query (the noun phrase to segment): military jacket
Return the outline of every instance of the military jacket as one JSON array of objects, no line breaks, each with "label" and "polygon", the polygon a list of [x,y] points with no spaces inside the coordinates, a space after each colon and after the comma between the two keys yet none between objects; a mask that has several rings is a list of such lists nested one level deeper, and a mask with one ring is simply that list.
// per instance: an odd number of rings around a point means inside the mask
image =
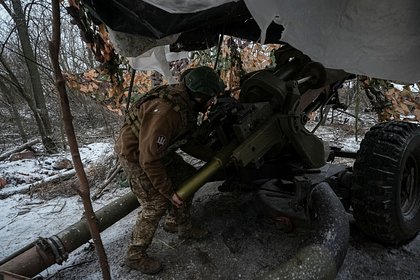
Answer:
[{"label": "military jacket", "polygon": [[[135,123],[131,120],[127,120],[121,129],[120,135],[115,146],[115,150],[118,155],[125,158],[129,161],[133,162],[137,161],[154,186],[161,194],[170,199],[174,191],[171,182],[170,178],[168,178],[163,158],[167,150],[175,141],[179,141],[186,133],[194,129],[196,121],[196,114],[193,110],[193,105],[189,99],[187,90],[183,84],[161,86],[153,91],[154,98],[149,98],[145,101],[140,99],[140,102],[135,103],[130,110],[129,115],[137,119]],[[171,98],[164,98],[168,96]]]}]

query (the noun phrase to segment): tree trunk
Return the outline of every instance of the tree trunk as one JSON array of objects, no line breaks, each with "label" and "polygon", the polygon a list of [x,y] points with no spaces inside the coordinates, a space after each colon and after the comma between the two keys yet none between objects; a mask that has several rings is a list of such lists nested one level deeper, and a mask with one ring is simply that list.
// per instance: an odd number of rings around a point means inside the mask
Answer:
[{"label": "tree trunk", "polygon": [[20,135],[24,143],[27,142],[28,137],[27,136],[23,127],[22,120],[22,119],[16,107],[16,98],[13,94],[10,85],[8,88],[1,80],[0,82],[0,87],[1,91],[5,97],[6,100],[8,105],[7,108],[17,127]]},{"label": "tree trunk", "polygon": [[57,151],[57,146],[55,142],[53,141],[47,133],[41,116],[38,111],[36,106],[35,103],[30,100],[26,100],[28,104],[28,105],[33,113],[35,120],[37,124],[39,134],[41,138],[42,143],[44,147],[48,153],[56,153]]},{"label": "tree trunk", "polygon": [[27,23],[26,22],[25,17],[20,0],[12,0],[13,12],[15,12],[11,15],[15,23],[22,48],[25,58],[25,62],[28,70],[32,88],[34,100],[43,124],[46,133],[49,137],[52,133],[51,121],[50,120],[43,91],[42,86],[40,75],[36,62],[36,60],[32,46],[30,40]]},{"label": "tree trunk", "polygon": [[28,138],[26,133],[25,132],[22,122],[22,118],[17,109],[16,106],[15,102],[11,99],[9,95],[6,92],[6,97],[7,101],[9,104],[8,108],[9,112],[12,117],[14,122],[17,127],[23,143],[27,142]]},{"label": "tree trunk", "polygon": [[87,220],[89,229],[95,246],[102,272],[102,276],[104,280],[110,280],[111,278],[108,260],[101,238],[98,222],[95,214],[93,210],[92,203],[90,197],[90,186],[83,167],[72,122],[72,116],[70,111],[69,102],[66,90],[64,78],[58,61],[60,46],[60,13],[59,0],[52,0],[52,28],[53,32],[49,47],[50,55],[55,77],[57,90],[59,94],[61,107],[63,114],[64,125],[72,157],[74,167],[81,185],[76,190],[82,199],[85,211],[85,216]]}]

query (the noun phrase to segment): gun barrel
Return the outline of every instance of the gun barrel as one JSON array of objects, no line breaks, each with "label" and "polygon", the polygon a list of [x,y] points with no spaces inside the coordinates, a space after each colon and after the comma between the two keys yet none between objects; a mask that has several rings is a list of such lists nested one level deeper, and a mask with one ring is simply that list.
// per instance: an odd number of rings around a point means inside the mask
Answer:
[{"label": "gun barrel", "polygon": [[[10,278],[13,279],[30,279],[25,277],[33,277],[55,263],[61,264],[67,257],[67,255],[91,239],[91,237],[86,220],[87,219],[83,219],[60,232],[48,238],[40,238],[38,242],[35,242],[13,254],[5,259],[0,261],[0,279],[6,273],[22,276],[22,278]],[[131,192],[114,201],[95,212],[96,217],[99,223],[100,231],[104,230],[127,215],[139,206],[137,199]]]}]

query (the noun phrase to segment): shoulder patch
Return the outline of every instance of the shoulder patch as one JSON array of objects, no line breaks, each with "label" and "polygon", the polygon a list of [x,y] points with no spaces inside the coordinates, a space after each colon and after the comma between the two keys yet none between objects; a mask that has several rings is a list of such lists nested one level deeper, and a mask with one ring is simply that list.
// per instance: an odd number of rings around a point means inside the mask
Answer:
[{"label": "shoulder patch", "polygon": [[160,151],[165,145],[167,141],[167,138],[165,136],[161,135],[156,138],[156,142],[157,150]]}]

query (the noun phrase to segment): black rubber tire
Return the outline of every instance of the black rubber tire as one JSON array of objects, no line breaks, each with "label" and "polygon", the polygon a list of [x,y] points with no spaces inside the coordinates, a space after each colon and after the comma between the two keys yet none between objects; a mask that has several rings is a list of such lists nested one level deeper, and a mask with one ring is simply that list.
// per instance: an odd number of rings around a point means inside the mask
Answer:
[{"label": "black rubber tire", "polygon": [[416,124],[395,121],[376,125],[370,129],[361,143],[354,166],[352,193],[352,200],[353,212],[356,223],[365,234],[377,241],[389,244],[396,245],[407,242],[417,235],[420,227],[420,126]]}]

